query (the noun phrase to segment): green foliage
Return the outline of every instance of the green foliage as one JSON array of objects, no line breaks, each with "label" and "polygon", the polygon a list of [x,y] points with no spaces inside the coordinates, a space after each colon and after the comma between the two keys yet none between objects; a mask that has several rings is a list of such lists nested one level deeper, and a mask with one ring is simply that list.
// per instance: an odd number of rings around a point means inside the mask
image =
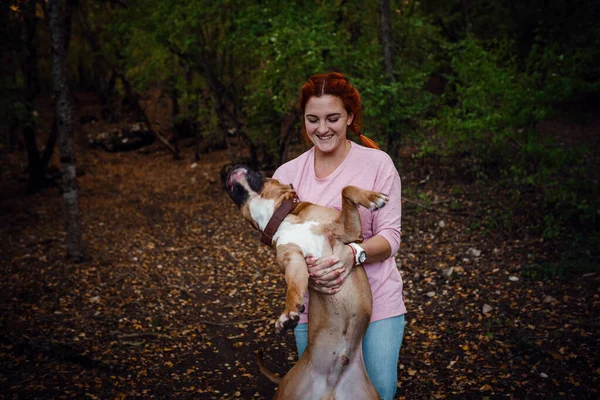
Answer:
[{"label": "green foliage", "polygon": [[[439,66],[439,62],[434,55],[438,52],[442,40],[438,30],[427,17],[416,12],[414,4],[400,13],[396,12],[392,16],[393,40],[400,45],[395,48],[393,81],[389,81],[382,70],[383,60],[381,47],[377,39],[378,32],[373,32],[369,43],[360,43],[346,62],[350,65],[357,65],[351,72],[361,93],[365,111],[365,131],[381,143],[388,141],[400,140],[402,135],[411,134],[414,126],[422,126],[427,120],[427,114],[435,104],[436,100],[425,88],[426,83]],[[378,27],[378,22],[374,21],[374,26]]]},{"label": "green foliage", "polygon": [[[204,0],[132,0],[126,8],[107,3],[82,1],[78,10],[101,41],[101,57],[123,70],[139,92],[157,87],[177,100],[181,111],[175,122],[194,121],[205,133],[238,128],[247,133],[255,144],[275,155],[280,147],[282,120],[295,115],[300,87],[311,74],[332,71],[343,72],[360,91],[365,112],[364,131],[395,155],[395,146],[407,137],[421,148],[422,154],[456,158],[457,169],[466,170],[475,181],[489,183],[493,179],[515,199],[509,206],[489,210],[475,229],[510,229],[517,208],[526,206],[524,193],[538,193],[532,214],[540,223],[545,238],[558,238],[569,227],[586,227],[598,222],[597,192],[588,182],[591,163],[583,150],[568,149],[539,134],[537,124],[551,115],[553,103],[564,100],[581,91],[596,92],[600,91],[600,33],[594,7],[578,2],[569,17],[560,12],[572,6],[565,0],[547,3],[539,0],[511,4],[486,0],[478,2],[392,1],[390,11],[394,57],[392,77],[385,75],[380,37],[380,12],[378,3],[352,0],[290,2],[242,0],[215,2]],[[82,82],[87,79],[87,71],[97,58],[78,36],[75,24],[71,60],[71,76]],[[433,77],[441,77],[435,89],[431,83]],[[450,207],[460,209],[460,203],[454,202]],[[470,7],[464,14],[460,4]],[[19,105],[9,100],[2,104]]]},{"label": "green foliage", "polygon": [[[328,59],[338,58],[340,50],[344,49],[344,38],[338,37],[334,24],[327,20],[323,7],[309,11],[310,6],[304,6],[291,4],[287,6],[276,5],[255,7],[259,10],[247,14],[239,23],[245,34],[242,39],[248,46],[252,45],[251,41],[257,41],[256,56],[260,54],[259,67],[248,83],[248,110],[254,117],[262,111],[271,110],[281,116],[293,109],[298,100],[299,88],[305,81],[311,71],[323,71]],[[253,39],[250,35],[257,35]]]},{"label": "green foliage", "polygon": [[[532,211],[543,222],[542,235],[549,239],[558,237],[567,226],[592,226],[598,221],[597,204],[594,191],[587,183],[589,171],[584,151],[576,148],[565,148],[556,144],[549,138],[541,137],[535,125],[550,115],[551,102],[567,98],[576,90],[581,90],[584,84],[575,72],[574,59],[557,56],[557,47],[541,48],[535,44],[524,65],[512,54],[513,43],[509,41],[490,41],[487,46],[468,35],[464,40],[444,46],[450,68],[447,91],[443,94],[437,115],[427,123],[435,129],[439,136],[422,140],[422,152],[463,158],[463,165],[475,180],[488,182],[490,175],[499,173],[507,190],[539,190],[542,208]],[[510,210],[500,210],[486,217],[485,224],[490,228],[508,228],[512,217]],[[551,59],[560,60],[557,65],[551,66]],[[596,89],[593,84],[587,89]]]},{"label": "green foliage", "polygon": [[257,64],[255,69],[245,75],[245,94],[243,98],[244,107],[252,136],[266,138],[271,149],[276,149],[281,118],[287,114],[295,112],[301,86],[311,74],[328,70],[328,66],[336,63],[347,48],[346,39],[338,30],[336,25],[328,18],[327,9],[310,2],[304,2],[299,5],[294,3],[267,2],[263,4],[250,7],[236,21],[237,34],[235,40],[239,41]]},{"label": "green foliage", "polygon": [[481,151],[493,149],[494,145],[506,146],[506,139],[520,137],[524,128],[531,128],[534,123],[544,118],[548,113],[549,107],[536,101],[536,94],[527,84],[525,77],[519,73],[514,59],[503,62],[508,44],[501,44],[493,50],[487,50],[472,37],[468,37],[463,41],[445,46],[449,56],[452,73],[447,75],[449,82],[447,92],[442,96],[444,105],[432,123],[448,141],[447,145],[453,150],[468,150],[479,147]]}]

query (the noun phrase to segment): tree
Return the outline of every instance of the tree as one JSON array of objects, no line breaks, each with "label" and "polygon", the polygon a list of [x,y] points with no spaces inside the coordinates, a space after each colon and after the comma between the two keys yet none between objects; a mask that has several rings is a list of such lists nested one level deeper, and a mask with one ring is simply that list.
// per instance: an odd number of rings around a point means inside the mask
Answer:
[{"label": "tree", "polygon": [[71,108],[67,78],[67,68],[66,64],[67,50],[65,45],[67,28],[65,18],[66,8],[70,5],[63,0],[48,0],[48,13],[52,36],[52,60],[53,70],[52,74],[55,97],[55,112],[59,139],[64,210],[67,252],[67,258],[73,261],[82,261],[84,255],[81,224],[81,215],[79,207],[75,155],[73,144],[73,134]]},{"label": "tree", "polygon": [[[89,16],[94,16],[92,11],[89,11],[90,15],[85,10],[80,10],[79,17],[83,36],[91,49],[96,55],[105,68],[109,69],[112,83],[108,86],[114,86],[114,79],[120,80],[123,86],[124,93],[133,112],[139,120],[143,121],[147,128],[173,155],[175,159],[181,159],[179,149],[172,145],[157,126],[153,122],[144,109],[140,104],[140,95],[129,78],[126,70],[123,65],[124,56],[119,45],[122,40],[121,36],[114,39],[117,43],[105,43],[100,40],[100,36],[90,23]],[[120,2],[116,2],[119,8],[128,9],[127,4]],[[120,13],[111,9],[111,5],[107,3],[103,6],[109,7],[109,12],[115,14]],[[110,35],[114,37],[119,35]],[[102,97],[106,96],[105,92]]]},{"label": "tree", "polygon": [[41,188],[46,185],[45,168],[39,153],[36,140],[36,128],[33,116],[35,109],[35,101],[38,90],[37,57],[36,40],[36,31],[37,19],[36,14],[37,0],[28,0],[24,14],[24,29],[25,59],[23,63],[23,68],[26,81],[25,84],[24,99],[28,118],[24,121],[23,130],[23,135],[26,147],[28,158],[28,168],[29,176],[27,188],[27,193],[32,193],[37,191]]},{"label": "tree", "polygon": [[387,80],[390,82],[394,80],[394,75],[392,45],[390,15],[390,0],[380,0],[380,38],[383,50],[384,68]]}]

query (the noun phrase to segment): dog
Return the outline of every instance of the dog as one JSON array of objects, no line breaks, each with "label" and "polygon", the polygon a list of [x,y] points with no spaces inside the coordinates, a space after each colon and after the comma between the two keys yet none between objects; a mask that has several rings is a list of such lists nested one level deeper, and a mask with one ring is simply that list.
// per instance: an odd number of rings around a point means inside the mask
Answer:
[{"label": "dog", "polygon": [[[236,166],[228,173],[225,183],[226,190],[241,212],[242,216],[256,229],[263,232],[262,241],[276,249],[278,266],[284,274],[287,283],[285,307],[275,325],[280,334],[296,326],[303,308],[303,299],[308,287],[309,275],[305,258],[309,256],[320,258],[333,254],[336,249],[349,243],[363,241],[360,216],[358,210],[359,205],[374,210],[381,208],[387,203],[388,197],[384,194],[349,186],[342,190],[342,207],[341,211],[298,200],[292,185],[285,185],[274,179],[268,179],[244,166]],[[309,307],[308,346],[297,364],[281,379],[265,368],[260,351],[257,356],[261,372],[272,381],[279,384],[275,399],[380,399],[368,376],[363,362],[362,341],[370,320],[372,309],[372,296],[369,282],[363,266],[355,266],[337,294],[324,294],[311,289]],[[280,210],[287,207],[290,213],[281,215]],[[275,221],[278,226],[268,232]]]}]

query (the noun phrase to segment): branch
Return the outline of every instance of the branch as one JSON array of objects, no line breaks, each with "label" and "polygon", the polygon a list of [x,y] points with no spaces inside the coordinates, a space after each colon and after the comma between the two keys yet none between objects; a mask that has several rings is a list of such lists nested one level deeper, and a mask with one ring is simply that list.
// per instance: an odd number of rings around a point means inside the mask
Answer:
[{"label": "branch", "polygon": [[261,322],[270,319],[269,317],[261,317],[263,318],[249,319],[250,320],[236,321],[221,322],[211,321],[205,321],[203,320],[198,322],[205,325],[222,326],[227,326],[231,325],[244,324],[256,322]]},{"label": "branch", "polygon": [[118,340],[127,339],[145,337],[149,336],[167,339],[174,339],[170,336],[165,334],[156,333],[154,332],[141,332],[137,333],[125,334],[117,336]]}]

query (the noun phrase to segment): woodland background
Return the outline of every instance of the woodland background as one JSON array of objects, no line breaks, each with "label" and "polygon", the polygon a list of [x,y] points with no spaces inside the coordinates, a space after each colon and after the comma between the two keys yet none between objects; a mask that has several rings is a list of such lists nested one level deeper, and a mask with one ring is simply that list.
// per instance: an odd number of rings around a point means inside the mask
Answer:
[{"label": "woodland background", "polygon": [[342,71],[359,90],[364,104],[365,130],[394,159],[403,180],[403,244],[396,258],[404,280],[409,322],[399,364],[399,398],[521,397],[526,398],[597,398],[600,378],[598,331],[600,318],[598,202],[600,107],[600,6],[595,1],[354,0],[289,2],[276,1],[4,0],[0,1],[0,165],[1,265],[0,394],[5,398],[269,398],[274,386],[258,373],[252,352],[263,347],[271,368],[283,375],[296,359],[292,336],[276,337],[272,324],[283,301],[283,279],[274,267],[273,255],[243,222],[221,188],[221,177],[229,165],[243,162],[269,175],[277,166],[308,148],[300,133],[300,116],[296,107],[300,87],[313,72]]}]

